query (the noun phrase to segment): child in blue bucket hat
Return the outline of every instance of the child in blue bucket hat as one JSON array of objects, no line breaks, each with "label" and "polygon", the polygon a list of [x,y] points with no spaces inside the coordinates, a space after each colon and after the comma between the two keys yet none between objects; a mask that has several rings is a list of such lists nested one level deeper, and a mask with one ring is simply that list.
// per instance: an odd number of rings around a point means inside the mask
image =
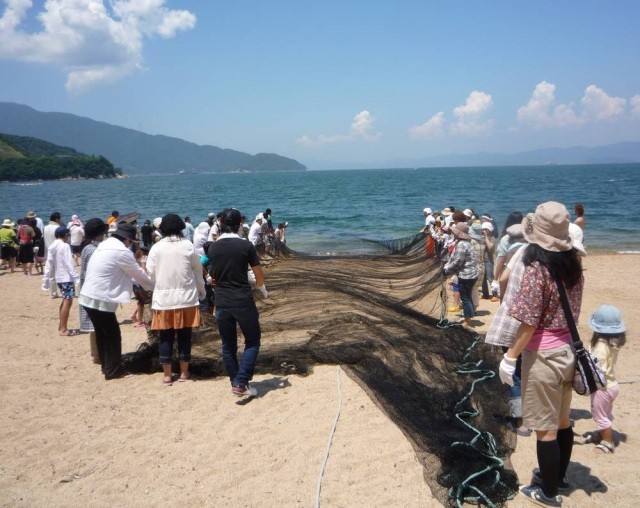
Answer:
[{"label": "child in blue bucket hat", "polygon": [[596,451],[609,454],[614,452],[612,423],[613,419],[613,403],[619,393],[619,386],[615,376],[615,366],[617,361],[619,350],[626,342],[626,332],[620,310],[611,305],[602,305],[591,315],[589,323],[593,333],[591,341],[591,354],[597,357],[605,375],[607,386],[591,394],[591,406],[592,416],[598,430],[584,434],[585,443],[596,443]]}]

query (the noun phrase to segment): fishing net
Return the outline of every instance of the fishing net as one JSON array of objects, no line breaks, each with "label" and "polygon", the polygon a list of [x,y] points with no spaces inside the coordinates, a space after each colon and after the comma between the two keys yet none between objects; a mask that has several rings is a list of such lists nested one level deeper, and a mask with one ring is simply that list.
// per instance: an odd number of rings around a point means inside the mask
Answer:
[{"label": "fishing net", "polygon": [[[507,431],[502,418],[508,414],[507,399],[503,387],[495,377],[497,358],[472,331],[449,325],[445,319],[446,297],[440,263],[436,258],[425,254],[425,236],[420,234],[395,241],[378,242],[387,252],[377,255],[312,256],[290,250],[287,246],[272,239],[273,259],[265,270],[270,295],[268,300],[258,300],[262,333],[262,342],[256,373],[307,375],[318,364],[340,365],[408,437],[424,469],[425,479],[435,497],[445,505],[460,505],[464,502],[499,507],[517,491],[517,478],[504,462],[514,448],[515,438]],[[191,371],[200,376],[226,376],[220,354],[220,338],[212,316],[204,315],[202,328],[194,330]],[[159,371],[157,339],[151,331],[147,340],[136,352],[124,356],[127,369],[139,372]]]}]

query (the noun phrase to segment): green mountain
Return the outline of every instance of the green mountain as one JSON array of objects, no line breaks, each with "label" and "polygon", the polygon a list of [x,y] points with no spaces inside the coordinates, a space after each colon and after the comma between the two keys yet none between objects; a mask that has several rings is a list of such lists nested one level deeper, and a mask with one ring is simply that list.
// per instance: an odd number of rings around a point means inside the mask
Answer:
[{"label": "green mountain", "polygon": [[101,156],[89,156],[78,152],[72,148],[59,146],[37,138],[11,135],[0,133],[0,181],[15,181],[52,180],[70,178],[112,178],[122,174],[121,170],[116,170],[111,162]]},{"label": "green mountain", "polygon": [[0,131],[22,136],[32,136],[57,144],[71,147],[81,152],[105,156],[127,173],[135,174],[154,173],[171,173],[183,170],[199,172],[262,171],[300,171],[308,169],[295,160],[275,154],[262,153],[253,155],[242,152],[206,145],[199,145],[176,138],[160,135],[151,135],[138,131],[65,113],[44,113],[24,105],[0,102]]}]

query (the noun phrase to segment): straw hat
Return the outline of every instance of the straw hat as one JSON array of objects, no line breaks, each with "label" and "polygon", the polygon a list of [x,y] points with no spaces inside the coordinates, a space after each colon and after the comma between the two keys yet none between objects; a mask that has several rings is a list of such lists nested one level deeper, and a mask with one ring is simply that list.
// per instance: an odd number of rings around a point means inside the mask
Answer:
[{"label": "straw hat", "polygon": [[3,227],[8,227],[10,228],[15,226],[15,223],[13,222],[9,219],[4,219],[2,226]]},{"label": "straw hat", "polygon": [[445,216],[449,216],[452,215],[452,212],[450,208],[448,207],[445,208],[441,210],[441,215]]},{"label": "straw hat", "polygon": [[522,222],[524,238],[530,243],[534,243],[546,250],[554,252],[562,252],[571,250],[572,246],[572,242],[569,233],[570,215],[566,208],[563,204],[556,202],[551,201],[538,205],[535,212],[527,214]]},{"label": "straw hat", "polygon": [[34,211],[29,211],[25,217],[31,219],[36,217],[36,215]]}]

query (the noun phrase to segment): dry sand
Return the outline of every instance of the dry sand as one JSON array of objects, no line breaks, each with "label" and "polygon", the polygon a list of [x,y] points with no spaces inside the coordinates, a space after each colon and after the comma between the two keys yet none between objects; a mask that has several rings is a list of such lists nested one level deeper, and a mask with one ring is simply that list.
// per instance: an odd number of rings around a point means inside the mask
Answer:
[{"label": "dry sand", "polygon": [[[404,435],[345,373],[335,366],[316,367],[309,377],[256,376],[259,398],[241,401],[231,396],[227,379],[219,378],[162,386],[160,373],[106,382],[89,356],[88,334],[61,338],[56,332],[58,303],[40,290],[40,278],[0,271],[0,287],[3,297],[0,366],[5,376],[0,396],[1,407],[0,428],[5,428],[0,449],[0,503],[4,506],[125,506],[176,503],[206,506],[311,506],[315,503],[318,480],[341,397],[341,410],[322,482],[321,505],[330,506],[438,506],[423,479],[423,470]],[[630,340],[620,356],[617,372],[622,392],[614,407],[618,446],[614,455],[601,455],[577,437],[568,477],[576,487],[566,499],[563,506],[640,506],[640,488],[637,481],[640,459],[633,426],[638,425],[640,344],[640,320],[635,295],[640,283],[639,256],[612,254],[586,257],[586,284],[579,329],[584,339],[590,336],[586,318],[602,303],[612,303],[622,310]],[[535,462],[535,437],[520,438],[511,461],[522,482],[527,482]],[[117,312],[122,324],[124,351],[132,351],[146,336],[126,319],[133,312],[132,304]],[[574,396],[573,415],[576,435],[593,429],[587,397]],[[479,315],[478,331],[486,330],[492,314]],[[69,327],[78,327],[77,305],[75,301]],[[509,506],[532,506],[518,495]],[[481,309],[495,312],[496,304],[482,301]]]}]

